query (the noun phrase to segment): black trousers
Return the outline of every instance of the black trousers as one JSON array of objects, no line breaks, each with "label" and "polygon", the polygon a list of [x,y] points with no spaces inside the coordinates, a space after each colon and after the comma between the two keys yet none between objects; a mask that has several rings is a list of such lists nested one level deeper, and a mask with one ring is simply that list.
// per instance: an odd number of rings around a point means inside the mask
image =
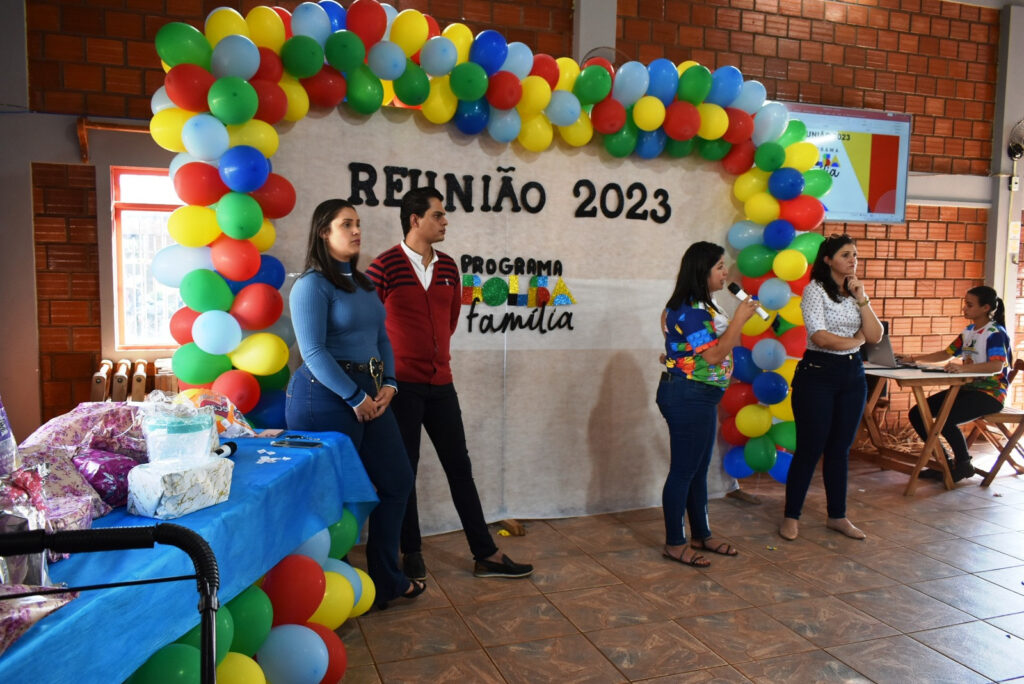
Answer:
[{"label": "black trousers", "polygon": [[[453,384],[435,385],[398,381],[399,391],[391,403],[414,475],[418,472],[421,432],[421,427],[425,429],[436,451],[447,479],[453,502],[462,525],[472,554],[475,559],[485,559],[498,551],[487,527],[472,472],[458,397]],[[416,490],[413,486],[407,505],[401,532],[400,545],[402,553],[421,552],[421,541]]]},{"label": "black trousers", "polygon": [[[955,398],[948,417],[941,433],[946,439],[953,451],[956,462],[965,463],[971,460],[965,438],[959,426],[991,413],[999,412],[1003,406],[994,396],[978,390],[961,389]],[[909,412],[909,420],[922,441],[927,438],[919,408],[916,404]],[[945,390],[928,397],[927,402],[933,417],[937,415],[949,390]]]}]

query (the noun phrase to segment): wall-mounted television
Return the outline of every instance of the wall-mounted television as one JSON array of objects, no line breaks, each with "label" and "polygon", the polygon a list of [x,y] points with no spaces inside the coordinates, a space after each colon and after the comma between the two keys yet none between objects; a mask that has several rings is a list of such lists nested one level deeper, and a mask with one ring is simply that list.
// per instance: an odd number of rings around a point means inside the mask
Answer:
[{"label": "wall-mounted television", "polygon": [[903,223],[905,218],[911,120],[910,114],[783,102],[792,117],[803,121],[807,128],[807,140],[816,144],[820,152],[816,167],[828,171],[833,179],[832,189],[821,199],[826,209],[825,220],[842,222]]}]

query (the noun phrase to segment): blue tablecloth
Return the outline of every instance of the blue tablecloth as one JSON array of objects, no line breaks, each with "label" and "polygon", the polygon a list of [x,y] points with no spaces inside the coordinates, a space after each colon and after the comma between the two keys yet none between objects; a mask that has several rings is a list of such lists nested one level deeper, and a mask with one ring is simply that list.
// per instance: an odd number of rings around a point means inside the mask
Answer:
[{"label": "blue tablecloth", "polygon": [[[343,505],[354,512],[361,525],[376,502],[377,496],[348,437],[338,433],[305,433],[323,441],[324,448],[271,448],[269,439],[239,440],[229,501],[171,521],[194,530],[207,540],[217,557],[221,581],[219,596],[222,604],[234,597],[309,537],[341,518]],[[0,682],[32,684],[55,683],[107,684],[124,680],[160,647],[176,639],[199,622],[197,584],[192,580],[81,592],[79,597],[33,626],[0,657]],[[77,554],[50,567],[53,580],[74,586],[195,574],[189,555],[175,547],[159,545],[151,549]],[[128,515],[123,507],[94,522],[93,527],[150,526],[163,521]],[[276,462],[257,463],[262,457]]]}]

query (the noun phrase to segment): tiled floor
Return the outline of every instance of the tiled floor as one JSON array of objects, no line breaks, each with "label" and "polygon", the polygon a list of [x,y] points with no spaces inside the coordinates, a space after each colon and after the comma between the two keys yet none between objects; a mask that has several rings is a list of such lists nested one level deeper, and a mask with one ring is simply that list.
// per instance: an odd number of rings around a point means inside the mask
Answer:
[{"label": "tiled floor", "polygon": [[[784,488],[763,475],[744,480],[744,488],[764,499],[759,507],[726,498],[710,503],[712,530],[741,550],[737,557],[711,556],[712,567],[698,570],[662,559],[663,527],[660,508],[568,519],[527,522],[527,536],[496,538],[512,558],[537,565],[529,580],[476,579],[461,532],[427,538],[424,551],[429,573],[427,592],[413,602],[396,601],[387,611],[373,611],[342,626],[339,631],[348,649],[347,683],[378,682],[688,682],[975,682],[1024,680],[1024,480],[1006,467],[990,489],[979,488],[977,477],[947,493],[938,483],[922,483],[915,497],[902,496],[907,476],[854,460],[849,484],[849,517],[870,535],[864,542],[849,539],[824,528],[824,499],[819,477],[808,498],[799,539],[789,544],[776,535]],[[352,559],[362,564],[359,548]]]}]

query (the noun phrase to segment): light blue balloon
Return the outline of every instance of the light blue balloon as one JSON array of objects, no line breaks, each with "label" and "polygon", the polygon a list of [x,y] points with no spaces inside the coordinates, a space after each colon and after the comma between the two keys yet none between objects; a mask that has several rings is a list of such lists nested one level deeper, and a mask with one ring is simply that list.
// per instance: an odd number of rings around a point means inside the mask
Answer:
[{"label": "light blue balloon", "polygon": [[251,39],[243,35],[233,34],[221,39],[214,48],[211,59],[211,71],[217,78],[230,77],[237,77],[247,81],[258,71],[260,64],[260,58],[259,49]]},{"label": "light blue balloon", "polygon": [[575,123],[579,119],[581,111],[581,106],[579,100],[573,93],[563,90],[557,90],[552,93],[549,105],[544,109],[544,113],[552,124],[559,126],[569,126]]},{"label": "light blue balloon", "polygon": [[788,122],[788,112],[783,104],[776,102],[764,104],[754,117],[754,131],[751,138],[752,142],[757,146],[777,140],[783,133]]},{"label": "light blue balloon", "polygon": [[272,628],[264,643],[257,651],[257,659],[268,681],[277,684],[318,684],[327,672],[329,658],[326,645],[316,632],[302,625],[286,624]]},{"label": "light blue balloon", "polygon": [[647,92],[650,80],[648,69],[641,63],[637,61],[630,61],[622,65],[616,72],[611,95],[616,100],[626,107],[633,105]]},{"label": "light blue balloon", "polygon": [[724,66],[715,70],[712,74],[712,88],[704,101],[724,107],[730,106],[740,94],[743,82],[743,75],[735,66]]},{"label": "light blue balloon", "polygon": [[634,151],[640,158],[647,159],[652,159],[660,155],[664,150],[667,140],[667,136],[661,128],[650,131],[639,131],[637,138],[637,143]]},{"label": "light blue balloon", "polygon": [[762,243],[763,227],[761,225],[749,220],[744,220],[735,223],[729,228],[727,239],[730,245],[737,250],[741,250],[749,246]]},{"label": "light blue balloon", "polygon": [[783,344],[779,340],[769,338],[758,341],[754,346],[751,353],[752,358],[755,364],[764,371],[773,371],[782,366],[786,359],[786,352]]},{"label": "light blue balloon", "polygon": [[743,446],[735,446],[726,453],[723,458],[723,467],[729,475],[737,479],[742,479],[754,474],[753,469],[746,463]]},{"label": "light blue balloon", "polygon": [[201,113],[189,119],[184,125],[182,131],[182,140],[187,152],[194,157],[202,161],[215,161],[228,149],[230,143],[228,131],[224,124],[211,114]]},{"label": "light blue balloon", "polygon": [[162,249],[155,254],[151,266],[151,273],[156,281],[169,287],[179,288],[183,276],[195,269],[214,270],[210,247],[186,247],[176,243]]},{"label": "light blue balloon", "polygon": [[528,46],[521,42],[513,42],[508,44],[508,53],[504,61],[499,70],[508,71],[514,74],[521,80],[525,79],[530,73],[533,67],[533,52]]},{"label": "light blue balloon", "polygon": [[790,285],[784,280],[777,278],[770,278],[762,283],[757,294],[759,300],[764,307],[771,310],[778,310],[784,307],[788,302],[792,294]]},{"label": "light blue balloon", "polygon": [[667,105],[672,103],[676,98],[678,83],[678,71],[674,63],[665,58],[660,58],[651,62],[648,66],[649,82],[646,94],[656,97]]},{"label": "light blue balloon", "polygon": [[521,125],[521,119],[516,109],[502,110],[491,107],[490,114],[487,125],[487,132],[496,142],[507,143],[516,139],[520,131]]},{"label": "light blue balloon", "polygon": [[204,163],[215,167],[218,164],[196,158],[186,152],[181,152],[174,157],[169,165],[169,177],[173,183],[173,181],[179,169],[187,163],[195,162]]},{"label": "light blue balloon", "polygon": [[387,3],[380,3],[380,6],[384,9],[387,19],[387,26],[383,40],[389,40],[392,25],[399,11],[393,6]]},{"label": "light blue balloon", "polygon": [[458,53],[455,45],[449,38],[442,36],[435,36],[427,41],[421,49],[420,54],[420,65],[430,76],[440,76],[447,75],[453,69],[457,62]]},{"label": "light blue balloon", "polygon": [[154,115],[159,112],[176,106],[167,94],[165,86],[160,86],[156,91],[151,98],[151,111]]},{"label": "light blue balloon", "polygon": [[346,562],[333,558],[329,558],[320,565],[324,571],[334,572],[341,575],[346,578],[352,588],[355,601],[357,604],[362,593],[362,584],[361,579],[356,571]]},{"label": "light blue balloon", "polygon": [[263,332],[275,334],[283,340],[287,347],[291,348],[295,343],[296,339],[291,320],[287,315],[282,314],[274,324],[263,330],[243,331],[243,339],[247,338],[252,335]]},{"label": "light blue balloon", "polygon": [[192,328],[193,340],[200,349],[208,354],[219,355],[228,354],[237,348],[242,339],[242,331],[239,323],[230,313],[218,310],[212,310],[200,314],[193,323]]},{"label": "light blue balloon", "polygon": [[331,542],[330,532],[326,527],[315,534],[297,547],[292,553],[309,557],[316,561],[322,566],[328,558]]},{"label": "light blue balloon", "polygon": [[763,105],[767,94],[764,85],[757,81],[749,80],[742,84],[739,95],[732,102],[731,107],[742,110],[749,114],[753,115],[757,113]]},{"label": "light blue balloon", "polygon": [[396,44],[386,40],[382,40],[372,46],[367,57],[367,63],[371,71],[375,75],[382,80],[392,81],[398,78],[404,73],[407,63],[404,51]]},{"label": "light blue balloon", "polygon": [[331,18],[326,10],[318,4],[313,2],[304,2],[298,5],[292,13],[291,22],[292,31],[294,35],[303,35],[313,38],[323,47],[332,32]]}]

